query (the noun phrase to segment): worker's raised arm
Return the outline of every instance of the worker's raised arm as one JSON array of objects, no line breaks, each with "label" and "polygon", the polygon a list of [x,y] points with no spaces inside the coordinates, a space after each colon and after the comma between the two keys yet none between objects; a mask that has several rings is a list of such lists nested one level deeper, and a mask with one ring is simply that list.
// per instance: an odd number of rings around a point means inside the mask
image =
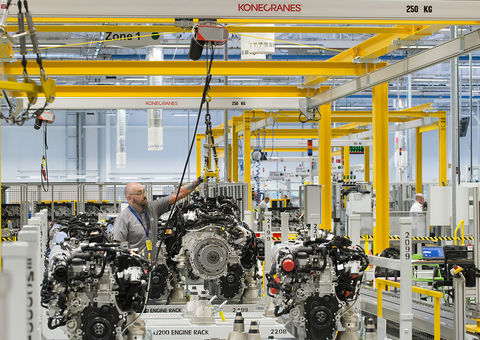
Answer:
[{"label": "worker's raised arm", "polygon": [[[197,187],[203,182],[203,178],[201,176],[192,182],[181,187],[179,192],[177,201],[182,199],[191,193]],[[174,203],[176,199],[177,191],[176,191],[169,196],[169,204],[173,204]]]}]

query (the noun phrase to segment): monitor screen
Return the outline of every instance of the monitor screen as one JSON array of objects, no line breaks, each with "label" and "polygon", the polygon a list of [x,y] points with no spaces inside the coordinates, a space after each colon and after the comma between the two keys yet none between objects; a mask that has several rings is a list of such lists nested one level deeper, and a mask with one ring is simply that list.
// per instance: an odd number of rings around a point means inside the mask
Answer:
[{"label": "monitor screen", "polygon": [[423,258],[426,259],[442,259],[444,258],[444,254],[443,247],[423,247]]}]

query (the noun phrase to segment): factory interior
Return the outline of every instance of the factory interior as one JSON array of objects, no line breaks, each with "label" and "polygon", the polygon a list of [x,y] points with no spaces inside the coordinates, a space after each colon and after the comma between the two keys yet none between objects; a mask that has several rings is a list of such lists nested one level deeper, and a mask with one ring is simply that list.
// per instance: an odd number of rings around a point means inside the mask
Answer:
[{"label": "factory interior", "polygon": [[480,340],[480,229],[480,1],[460,0],[290,0],[128,1],[0,0],[0,127],[1,143],[0,340],[198,340]]}]

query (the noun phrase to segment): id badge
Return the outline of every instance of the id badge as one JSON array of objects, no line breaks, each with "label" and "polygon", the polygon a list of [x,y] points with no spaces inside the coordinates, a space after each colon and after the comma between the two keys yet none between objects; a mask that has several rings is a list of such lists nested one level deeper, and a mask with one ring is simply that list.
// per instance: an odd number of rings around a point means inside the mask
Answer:
[{"label": "id badge", "polygon": [[152,244],[151,240],[148,240],[147,238],[146,243],[146,247],[148,251],[152,251]]}]

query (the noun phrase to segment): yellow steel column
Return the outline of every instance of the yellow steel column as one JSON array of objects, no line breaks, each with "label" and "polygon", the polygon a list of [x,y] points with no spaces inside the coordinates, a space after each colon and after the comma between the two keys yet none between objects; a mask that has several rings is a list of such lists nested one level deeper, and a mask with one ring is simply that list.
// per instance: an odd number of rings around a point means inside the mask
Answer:
[{"label": "yellow steel column", "polygon": [[238,176],[239,170],[238,159],[239,155],[238,144],[238,135],[237,126],[233,126],[232,129],[232,178],[232,182],[238,182]]},{"label": "yellow steel column", "polygon": [[201,153],[202,147],[202,139],[204,135],[202,134],[197,134],[196,137],[196,176],[198,177],[202,175],[202,151]]},{"label": "yellow steel column", "polygon": [[446,121],[446,117],[439,118],[439,127],[438,131],[439,135],[439,182],[440,186],[444,185],[445,187],[447,184],[447,144]]},{"label": "yellow steel column", "polygon": [[416,192],[419,193],[423,193],[423,189],[422,168],[422,133],[418,127],[417,126],[415,133],[416,138],[415,141],[415,175],[415,184]]},{"label": "yellow steel column", "polygon": [[374,128],[373,140],[374,150],[375,169],[374,174],[374,179],[376,195],[376,224],[374,227],[374,254],[380,254],[385,248],[389,247],[389,167],[388,112],[388,83],[384,83],[373,87],[372,91],[373,109],[373,114],[372,121]]},{"label": "yellow steel column", "polygon": [[251,150],[251,125],[250,127],[251,119],[251,115],[245,112],[243,115],[243,130],[244,144],[243,142],[244,148],[243,152],[244,164],[244,182],[248,184],[248,209],[251,210],[252,199],[251,182],[251,160],[250,156]]},{"label": "yellow steel column", "polygon": [[342,148],[342,152],[344,168],[344,178],[346,179],[350,179],[350,151],[349,146],[345,146],[343,147]]},{"label": "yellow steel column", "polygon": [[[2,244],[1,235],[2,227],[0,222],[0,269],[0,271],[2,267],[1,252],[1,248]],[[1,222],[1,196],[0,194],[0,220]],[[0,167],[0,187],[1,185],[1,166]],[[1,119],[0,121],[0,139],[1,137]],[[0,153],[0,160],[1,158],[1,151]],[[1,146],[1,142],[0,144]],[[0,163],[1,164],[1,160]]]},{"label": "yellow steel column", "polygon": [[230,144],[228,144],[228,167],[229,169],[228,174],[228,178],[231,183],[232,180],[232,164],[233,166],[232,157],[232,145]]},{"label": "yellow steel column", "polygon": [[365,148],[364,146],[364,182],[370,182],[370,147],[366,146]]},{"label": "yellow steel column", "polygon": [[332,190],[331,167],[331,103],[320,105],[320,110],[321,118],[319,122],[319,158],[318,162],[319,176],[319,184],[322,185],[322,196],[321,200],[322,204],[322,211],[321,215],[322,221],[321,225],[322,229],[329,230],[331,231],[332,227],[331,219],[332,213]]}]

